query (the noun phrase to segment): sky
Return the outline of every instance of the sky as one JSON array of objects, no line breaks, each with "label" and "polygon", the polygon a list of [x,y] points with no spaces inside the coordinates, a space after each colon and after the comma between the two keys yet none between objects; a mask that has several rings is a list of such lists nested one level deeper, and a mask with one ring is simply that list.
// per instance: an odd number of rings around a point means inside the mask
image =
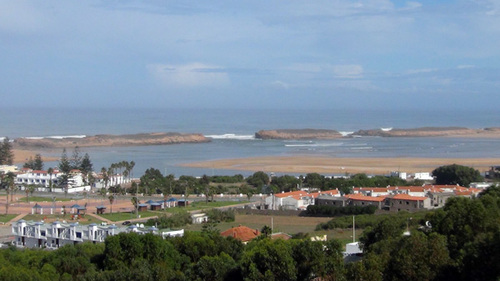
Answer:
[{"label": "sky", "polygon": [[154,0],[144,1],[110,0],[104,1],[0,0],[0,107],[21,107],[172,108],[332,108],[409,108],[494,109],[500,107],[500,0],[408,1],[365,0],[361,1],[328,0],[306,1],[245,0],[181,1]]}]

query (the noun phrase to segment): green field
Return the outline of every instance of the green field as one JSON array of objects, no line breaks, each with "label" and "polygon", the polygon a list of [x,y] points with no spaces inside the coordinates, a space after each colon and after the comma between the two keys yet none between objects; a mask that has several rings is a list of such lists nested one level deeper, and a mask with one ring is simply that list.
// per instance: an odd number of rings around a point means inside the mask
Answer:
[{"label": "green field", "polygon": [[17,216],[17,214],[1,214],[0,217],[0,223],[6,223],[8,222]]},{"label": "green field", "polygon": [[[29,196],[29,202],[52,202],[52,198],[48,197]],[[56,203],[57,201],[61,202],[70,201],[73,199],[69,198],[64,198],[56,197],[55,199]],[[21,197],[23,198],[19,198],[19,202],[28,202],[28,198],[26,197]]]},{"label": "green field", "polygon": [[[348,229],[340,229],[315,231],[316,225],[320,223],[329,221],[332,218],[318,217],[279,216],[259,215],[241,215],[237,214],[234,222],[225,222],[217,224],[216,228],[221,231],[240,225],[243,225],[260,231],[264,225],[270,226],[273,224],[274,232],[283,232],[291,235],[299,233],[308,233],[309,236],[321,236],[326,234],[329,239],[339,239],[344,244],[352,241],[352,230]],[[197,224],[195,225],[188,225],[184,227],[186,230],[197,231],[201,231],[203,224]],[[360,236],[363,230],[361,229],[356,229],[356,237]]]}]

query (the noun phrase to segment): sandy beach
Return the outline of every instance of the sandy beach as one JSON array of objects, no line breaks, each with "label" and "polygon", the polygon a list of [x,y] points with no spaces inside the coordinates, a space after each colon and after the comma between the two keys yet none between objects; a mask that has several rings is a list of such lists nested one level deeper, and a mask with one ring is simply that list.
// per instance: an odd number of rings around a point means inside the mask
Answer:
[{"label": "sandy beach", "polygon": [[23,164],[27,162],[30,158],[30,157],[34,158],[36,154],[41,154],[42,156],[42,160],[45,162],[56,161],[59,159],[56,157],[48,157],[44,156],[43,152],[31,150],[29,150],[13,149],[14,159],[14,164]]},{"label": "sandy beach", "polygon": [[500,158],[391,158],[337,158],[306,156],[282,157],[267,156],[269,157],[261,157],[237,159],[226,159],[182,164],[186,167],[225,169],[248,171],[258,171],[288,173],[309,173],[316,172],[322,174],[341,174],[346,173],[387,174],[393,171],[398,171],[411,173],[420,172],[430,172],[437,167],[444,165],[455,164],[463,165],[473,167],[482,172],[489,170],[489,166],[500,165]]}]

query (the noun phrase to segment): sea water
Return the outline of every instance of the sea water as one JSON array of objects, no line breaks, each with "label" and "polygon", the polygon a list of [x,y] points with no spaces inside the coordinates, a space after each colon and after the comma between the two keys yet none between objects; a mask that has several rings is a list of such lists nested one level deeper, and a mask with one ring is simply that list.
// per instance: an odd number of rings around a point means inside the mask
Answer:
[{"label": "sea water", "polygon": [[[89,154],[96,170],[122,160],[135,162],[134,176],[140,176],[147,169],[153,167],[167,174],[200,176],[204,174],[228,175],[238,173],[246,175],[253,173],[212,168],[182,168],[180,164],[207,160],[264,156],[282,156],[305,155],[340,157],[436,157],[457,158],[500,157],[500,140],[477,138],[391,138],[369,137],[328,140],[293,141],[271,140],[259,140],[254,138],[255,132],[265,129],[298,129],[309,128],[337,130],[341,132],[353,132],[360,129],[393,128],[442,127],[453,126],[475,128],[500,127],[500,116],[493,111],[475,110],[466,111],[446,110],[437,111],[421,110],[393,110],[341,109],[323,110],[226,109],[110,109],[82,108],[76,109],[54,108],[8,108],[0,112],[2,123],[0,135],[11,138],[24,137],[59,137],[104,134],[128,134],[158,132],[200,133],[212,138],[211,143],[165,145],[155,146],[80,148],[81,152]],[[50,151],[51,156],[60,156],[63,149]],[[49,163],[45,167],[56,166],[57,162]]]}]

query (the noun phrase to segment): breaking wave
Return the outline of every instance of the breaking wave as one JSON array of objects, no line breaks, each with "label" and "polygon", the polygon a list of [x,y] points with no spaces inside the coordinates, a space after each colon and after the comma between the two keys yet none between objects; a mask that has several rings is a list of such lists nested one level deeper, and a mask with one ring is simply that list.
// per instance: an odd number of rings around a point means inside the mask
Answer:
[{"label": "breaking wave", "polygon": [[205,137],[215,139],[226,139],[243,140],[254,140],[256,136],[252,135],[245,135],[227,134],[223,134],[221,135],[205,135]]}]

